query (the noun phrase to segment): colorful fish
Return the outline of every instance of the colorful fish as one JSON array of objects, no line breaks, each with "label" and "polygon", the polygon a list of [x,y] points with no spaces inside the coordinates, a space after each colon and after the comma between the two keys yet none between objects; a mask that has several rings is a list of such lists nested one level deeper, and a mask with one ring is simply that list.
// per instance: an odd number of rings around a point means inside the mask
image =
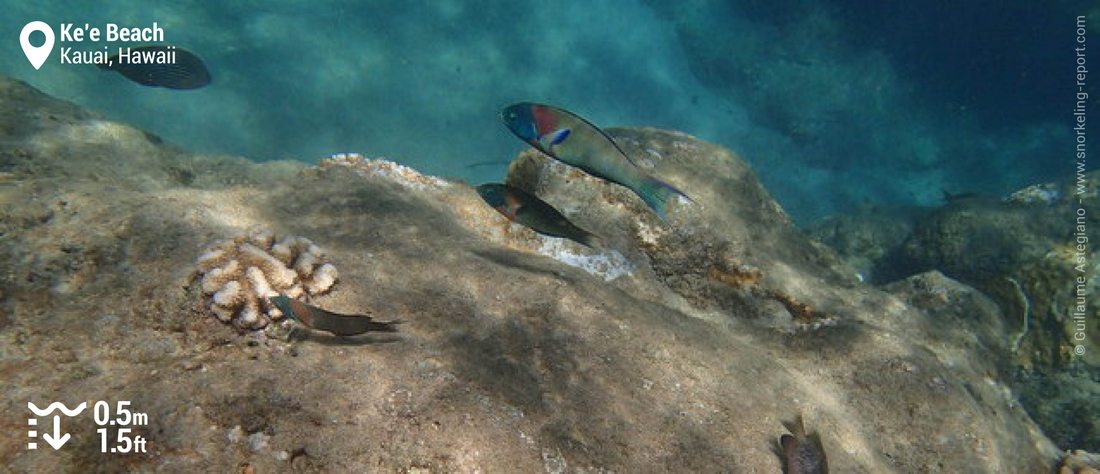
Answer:
[{"label": "colorful fish", "polygon": [[566,238],[590,247],[595,247],[598,240],[594,235],[576,226],[557,210],[537,197],[517,188],[497,183],[480,184],[476,189],[479,195],[491,206],[510,220],[530,228],[538,233],[554,237]]},{"label": "colorful fish", "polygon": [[649,175],[635,164],[609,136],[590,122],[570,112],[548,105],[524,102],[508,106],[501,112],[501,118],[509,129],[521,139],[550,157],[581,169],[592,175],[628,187],[664,220],[668,199],[675,195],[687,196],[672,186]]},{"label": "colorful fish", "polygon": [[364,315],[348,315],[331,312],[282,295],[277,295],[268,299],[288,317],[293,319],[312,329],[322,330],[338,336],[352,336],[372,331],[383,332],[397,332],[396,326],[400,321],[379,322],[373,321],[371,317]]}]

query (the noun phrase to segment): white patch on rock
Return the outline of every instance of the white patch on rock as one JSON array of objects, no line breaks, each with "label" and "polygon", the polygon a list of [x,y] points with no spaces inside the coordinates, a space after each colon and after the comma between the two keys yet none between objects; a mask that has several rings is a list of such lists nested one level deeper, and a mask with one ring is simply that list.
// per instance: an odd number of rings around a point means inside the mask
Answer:
[{"label": "white patch on rock", "polygon": [[240,441],[244,438],[244,432],[240,425],[237,425],[230,429],[226,431],[226,439],[231,443],[236,443]]},{"label": "white patch on rock", "polygon": [[642,165],[644,168],[651,169],[655,167],[657,162],[661,161],[664,157],[657,150],[650,148],[646,148],[645,151],[648,157],[642,157],[638,160],[640,165]]},{"label": "white patch on rock", "polygon": [[672,144],[673,148],[682,151],[694,151],[698,150],[698,146],[692,143],[680,141],[674,141]]},{"label": "white patch on rock", "polygon": [[649,246],[657,246],[659,237],[660,237],[658,229],[655,229],[647,224],[643,221],[637,221],[637,236],[641,242]]},{"label": "white patch on rock", "polygon": [[560,474],[568,472],[568,463],[559,448],[552,451],[546,447],[541,450],[541,455],[544,465],[545,472],[553,474]]},{"label": "white patch on rock", "polygon": [[425,175],[412,168],[383,158],[369,159],[358,153],[339,153],[322,160],[317,167],[324,169],[335,167],[345,167],[353,169],[360,175],[372,175],[382,177],[414,190],[419,191],[431,188],[442,188],[449,187],[451,183],[443,179],[433,176]]},{"label": "white patch on rock", "polygon": [[262,432],[256,432],[248,436],[248,444],[250,448],[253,452],[259,452],[267,448],[268,444],[268,440],[270,437]]},{"label": "white patch on rock", "polygon": [[1010,202],[1023,203],[1029,204],[1034,203],[1039,203],[1050,204],[1054,203],[1062,196],[1054,183],[1041,184],[1033,185],[1017,191],[1008,196],[1006,200]]},{"label": "white patch on rock", "polygon": [[602,278],[606,281],[612,281],[620,277],[631,273],[633,268],[629,261],[619,252],[612,250],[608,250],[595,254],[584,254],[573,251],[571,246],[563,239],[544,237],[540,236],[541,244],[538,250],[539,253]]}]

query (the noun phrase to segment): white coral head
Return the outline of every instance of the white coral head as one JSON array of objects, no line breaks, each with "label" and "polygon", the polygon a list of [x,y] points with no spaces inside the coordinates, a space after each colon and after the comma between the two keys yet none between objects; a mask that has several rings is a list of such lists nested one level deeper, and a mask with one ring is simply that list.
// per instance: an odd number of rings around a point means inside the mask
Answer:
[{"label": "white coral head", "polygon": [[303,237],[287,236],[279,241],[271,231],[257,229],[222,241],[202,253],[196,260],[196,268],[199,275],[201,291],[209,302],[211,311],[220,321],[231,323],[242,329],[261,329],[284,315],[266,299],[279,293],[294,298],[307,294],[314,295],[328,291],[337,281],[336,267],[326,262],[322,250],[312,241]]}]

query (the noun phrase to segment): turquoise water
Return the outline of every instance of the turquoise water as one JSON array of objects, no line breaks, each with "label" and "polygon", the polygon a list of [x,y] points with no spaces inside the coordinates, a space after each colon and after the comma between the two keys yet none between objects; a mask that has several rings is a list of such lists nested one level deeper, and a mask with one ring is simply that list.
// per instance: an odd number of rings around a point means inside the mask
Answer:
[{"label": "turquoise water", "polygon": [[[1070,171],[1049,165],[1072,138],[1054,103],[1070,104],[1072,20],[1080,7],[1067,1],[1043,6],[955,7],[931,2],[919,9],[889,2],[871,9],[848,2],[746,2],[735,8],[717,0],[685,3],[629,1],[571,2],[493,2],[452,0],[424,2],[326,2],[318,6],[292,2],[112,2],[92,7],[84,2],[6,2],[3,37],[0,52],[7,59],[0,70],[50,93],[151,131],[183,147],[201,152],[236,154],[256,160],[295,159],[310,162],[339,151],[385,156],[432,174],[479,182],[500,179],[507,161],[524,148],[496,120],[499,107],[523,99],[567,107],[602,126],[641,125],[677,129],[724,145],[743,154],[783,206],[800,222],[873,204],[939,204],[943,190],[1001,195],[1033,182],[1069,176]],[[57,50],[38,72],[28,64],[14,39],[24,22],[38,19],[55,26],[61,22],[146,26],[155,21],[165,30],[166,41],[192,50],[206,61],[215,81],[201,90],[177,91],[142,87],[95,68],[60,64]],[[1051,78],[1061,66],[1066,81]],[[102,43],[75,46],[98,50]]]}]

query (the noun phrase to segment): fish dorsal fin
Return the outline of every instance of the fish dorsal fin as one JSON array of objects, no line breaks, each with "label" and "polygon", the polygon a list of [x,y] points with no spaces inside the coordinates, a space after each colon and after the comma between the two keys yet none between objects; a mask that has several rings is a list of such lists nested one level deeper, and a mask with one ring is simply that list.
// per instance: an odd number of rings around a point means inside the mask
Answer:
[{"label": "fish dorsal fin", "polygon": [[507,193],[505,196],[505,204],[502,206],[505,211],[504,213],[509,219],[514,221],[525,206],[523,201],[519,197],[512,193]]},{"label": "fish dorsal fin", "polygon": [[806,437],[807,435],[804,423],[804,419],[802,413],[799,413],[795,421],[796,425],[797,431],[792,431],[792,435],[793,434],[798,437]]},{"label": "fish dorsal fin", "polygon": [[626,158],[628,162],[637,167],[640,167],[633,157],[625,152],[617,142],[609,135],[601,129],[597,128],[600,134],[604,136],[619,152],[622,156]]}]

